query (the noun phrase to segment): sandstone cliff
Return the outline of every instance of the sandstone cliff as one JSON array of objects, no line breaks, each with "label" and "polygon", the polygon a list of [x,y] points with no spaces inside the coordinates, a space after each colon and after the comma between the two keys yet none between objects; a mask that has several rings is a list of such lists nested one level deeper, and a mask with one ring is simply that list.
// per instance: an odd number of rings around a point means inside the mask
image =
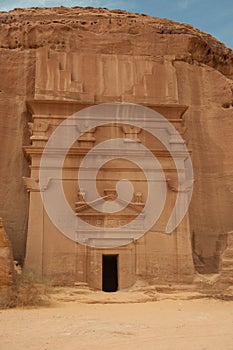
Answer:
[{"label": "sandstone cliff", "polygon": [[11,243],[6,234],[3,224],[2,218],[0,218],[0,308],[5,306],[7,305],[9,300],[8,299],[11,287],[13,283],[13,274],[14,270],[13,265],[13,261],[12,248]]},{"label": "sandstone cliff", "polygon": [[[195,175],[195,188],[190,213],[195,255],[199,260],[202,272],[217,270],[216,245],[219,235],[232,229],[233,223],[232,213],[233,169],[232,139],[233,118],[232,97],[233,81],[233,52],[212,37],[190,26],[148,16],[125,12],[120,10],[112,11],[105,9],[82,8],[78,7],[71,9],[60,7],[51,9],[19,9],[6,13],[0,13],[0,133],[2,150],[0,154],[1,167],[0,172],[0,215],[5,219],[7,231],[13,243],[15,258],[22,261],[24,253],[27,219],[27,195],[23,187],[21,177],[27,175],[28,167],[21,147],[29,143],[27,124],[29,117],[26,107],[25,101],[34,97],[35,85],[36,52],[41,46],[57,52],[78,52],[87,55],[107,54],[112,55],[131,55],[148,57],[152,60],[169,60],[172,64],[172,72],[177,78],[177,102],[189,107],[185,115],[189,145],[192,149]],[[93,82],[91,66],[89,71],[84,72],[84,90],[97,96],[98,92]],[[161,103],[160,99],[155,97],[155,103]],[[152,71],[150,84],[154,78]]]}]

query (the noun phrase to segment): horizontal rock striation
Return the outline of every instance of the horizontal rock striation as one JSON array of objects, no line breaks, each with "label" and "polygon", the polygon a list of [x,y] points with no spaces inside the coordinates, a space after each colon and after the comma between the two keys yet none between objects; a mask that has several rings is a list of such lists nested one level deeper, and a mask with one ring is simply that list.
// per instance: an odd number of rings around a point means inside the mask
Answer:
[{"label": "horizontal rock striation", "polygon": [[[130,61],[131,67],[135,67],[132,75],[136,76],[133,88],[127,90],[127,75],[121,78],[121,90],[128,94],[128,102],[136,102],[131,97],[136,90],[144,104],[148,104],[148,95],[156,103],[175,103],[189,107],[184,116],[187,129],[186,135],[192,152],[195,180],[194,194],[190,210],[190,218],[195,255],[200,263],[201,272],[214,272],[218,270],[219,263],[216,259],[216,244],[221,234],[232,230],[233,222],[232,214],[233,170],[233,140],[232,136],[233,122],[233,99],[232,95],[233,81],[233,51],[209,35],[190,26],[163,19],[116,10],[74,7],[70,9],[64,7],[48,8],[15,9],[11,12],[0,12],[0,136],[1,142],[0,163],[0,215],[4,218],[6,228],[13,245],[15,259],[21,263],[24,260],[28,212],[28,195],[23,185],[22,176],[27,177],[30,171],[22,149],[23,145],[30,144],[27,122],[31,120],[25,101],[35,98],[36,57],[39,49],[48,50],[47,62],[60,62],[59,72],[62,76],[69,73],[70,67],[65,67],[67,57],[74,70],[71,56],[82,56],[92,59],[93,65],[88,64],[88,59],[80,59],[82,69],[76,69],[75,76],[70,75],[71,86],[80,86],[81,96],[98,94],[98,102],[103,102],[110,87],[106,86],[101,91],[95,81],[97,77],[92,73],[99,71],[98,60],[105,54],[106,60],[106,72],[112,71],[117,61],[127,62],[127,56],[135,57],[135,65]],[[116,92],[113,97],[117,100],[121,100],[121,93]],[[139,80],[137,69],[142,73]],[[114,90],[110,73],[109,80]],[[175,94],[169,97],[169,91]],[[164,89],[159,89],[160,82]],[[71,97],[75,101],[75,93]]]},{"label": "horizontal rock striation", "polygon": [[[225,75],[231,78],[233,77],[233,51],[210,35],[203,32],[187,24],[178,23],[167,19],[155,18],[147,15],[143,15],[135,13],[130,13],[120,10],[112,10],[88,7],[85,8],[77,7],[72,8],[58,7],[52,8],[44,8],[18,9],[8,12],[0,12],[0,29],[1,33],[0,42],[0,47],[7,49],[34,49],[46,46],[51,48],[62,49],[79,50],[88,48],[91,52],[94,49],[91,44],[95,45],[86,39],[102,38],[102,43],[97,51],[112,53],[117,49],[118,53],[139,54],[144,54],[145,44],[145,36],[150,40],[150,46],[147,47],[147,55],[157,54],[156,39],[159,35],[161,42],[175,39],[179,36],[187,42],[186,51],[181,50],[179,54],[179,47],[170,44],[167,48],[168,52],[172,52],[177,55],[177,59],[186,61],[191,64],[194,61],[208,65],[218,70]],[[111,36],[113,40],[111,43],[107,43],[105,39]]]}]

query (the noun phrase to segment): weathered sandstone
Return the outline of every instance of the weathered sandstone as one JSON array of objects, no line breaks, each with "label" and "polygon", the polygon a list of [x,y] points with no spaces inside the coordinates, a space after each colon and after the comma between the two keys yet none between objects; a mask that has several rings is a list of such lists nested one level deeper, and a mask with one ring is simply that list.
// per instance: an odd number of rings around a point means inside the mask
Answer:
[{"label": "weathered sandstone", "polygon": [[[72,101],[95,104],[112,100],[132,102],[148,105],[155,104],[177,104],[189,107],[183,116],[187,131],[185,136],[192,151],[195,180],[193,199],[189,212],[194,255],[196,266],[200,272],[216,272],[219,268],[219,259],[217,249],[218,241],[222,234],[232,230],[233,222],[232,212],[233,170],[233,140],[232,136],[233,120],[233,81],[233,52],[211,36],[190,26],[148,16],[104,9],[78,8],[69,9],[62,7],[50,9],[17,9],[8,13],[0,13],[0,135],[2,142],[0,176],[0,214],[5,220],[7,231],[12,242],[15,258],[20,261],[24,260],[28,214],[28,196],[23,186],[22,177],[29,175],[28,166],[22,147],[30,143],[27,126],[30,116],[26,101],[34,99]],[[53,85],[46,75],[39,77],[40,68],[38,61],[55,67],[64,81],[68,81],[71,85]],[[136,78],[130,80],[124,67],[126,60]],[[104,62],[104,78],[97,76],[100,61]],[[121,67],[121,76],[114,73],[117,67]],[[78,66],[72,63],[72,56],[77,58]],[[117,87],[111,82],[117,80]]]},{"label": "weathered sandstone", "polygon": [[6,305],[7,305],[7,297],[8,299],[10,289],[13,283],[13,274],[14,270],[13,265],[13,259],[12,248],[11,243],[6,234],[3,224],[2,218],[0,218],[0,307]]}]

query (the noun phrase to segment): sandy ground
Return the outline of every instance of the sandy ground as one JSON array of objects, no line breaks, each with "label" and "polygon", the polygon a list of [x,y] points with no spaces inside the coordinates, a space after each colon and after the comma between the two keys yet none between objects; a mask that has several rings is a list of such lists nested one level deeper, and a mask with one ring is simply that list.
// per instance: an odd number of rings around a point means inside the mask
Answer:
[{"label": "sandy ground", "polygon": [[93,349],[97,350],[124,349],[130,350],[134,349],[157,350],[233,350],[233,302],[210,299],[201,299],[197,300],[167,300],[139,303],[124,303],[90,304],[74,301],[56,304],[49,308],[0,310],[0,350],[19,350],[23,349],[32,350],[88,350]]}]

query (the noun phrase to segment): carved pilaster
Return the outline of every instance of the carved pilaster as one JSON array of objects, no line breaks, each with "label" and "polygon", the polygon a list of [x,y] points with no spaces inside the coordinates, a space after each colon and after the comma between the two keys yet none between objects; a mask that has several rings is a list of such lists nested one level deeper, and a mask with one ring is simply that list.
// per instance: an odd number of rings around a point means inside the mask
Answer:
[{"label": "carved pilaster", "polygon": [[78,146],[82,148],[91,148],[93,147],[96,140],[94,136],[94,134],[96,130],[96,128],[92,128],[94,129],[89,130],[82,135],[78,140]]},{"label": "carved pilaster", "polygon": [[[46,143],[48,139],[47,132],[48,132],[50,127],[50,123],[47,121],[37,121],[37,120],[33,122],[35,123],[28,123],[29,128],[31,135],[30,139],[34,145],[44,145],[45,141]],[[42,144],[41,143],[42,141]]]}]

